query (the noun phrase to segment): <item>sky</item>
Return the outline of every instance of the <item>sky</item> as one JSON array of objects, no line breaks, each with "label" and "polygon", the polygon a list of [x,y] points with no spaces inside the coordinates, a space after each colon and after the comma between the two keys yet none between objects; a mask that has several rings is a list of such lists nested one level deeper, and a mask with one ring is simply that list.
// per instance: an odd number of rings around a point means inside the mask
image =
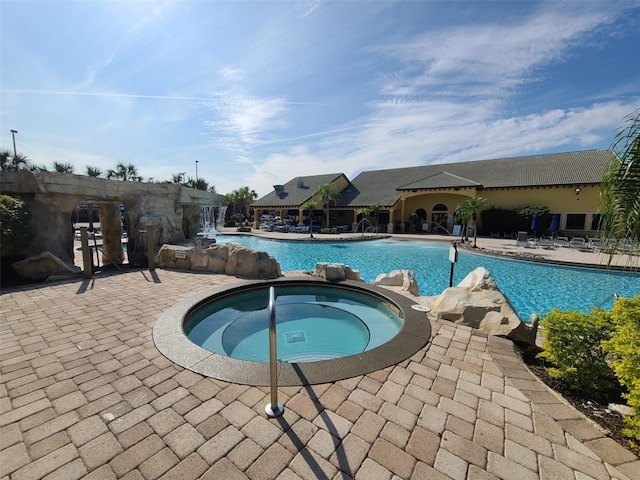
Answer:
[{"label": "sky", "polygon": [[0,0],[0,147],[13,151],[12,129],[17,130],[15,147],[35,164],[71,163],[80,175],[90,166],[106,171],[120,162],[134,164],[144,181],[165,181],[182,172],[192,178],[203,178],[222,195],[247,185],[261,196],[297,176],[343,173],[352,180],[361,171],[610,147],[625,118],[640,109],[640,1],[504,1],[248,1]]}]

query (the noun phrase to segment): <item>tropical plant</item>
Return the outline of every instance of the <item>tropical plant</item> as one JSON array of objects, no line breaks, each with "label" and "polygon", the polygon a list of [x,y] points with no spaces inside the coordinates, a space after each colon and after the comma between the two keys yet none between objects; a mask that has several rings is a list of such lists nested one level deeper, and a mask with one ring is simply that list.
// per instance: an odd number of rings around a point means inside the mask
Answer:
[{"label": "tropical plant", "polygon": [[[619,245],[623,242],[640,239],[640,109],[624,119],[629,124],[618,132],[611,147],[612,153],[612,158],[602,182],[599,209],[601,216],[601,235],[613,247],[609,256],[609,263],[611,263],[614,253]],[[638,255],[629,255],[629,265],[636,265],[640,258]]]},{"label": "tropical plant", "polygon": [[209,187],[209,185],[207,181],[201,178],[197,180],[193,179],[194,178],[189,177],[185,183],[186,186],[200,190],[207,191]]},{"label": "tropical plant", "polygon": [[0,167],[1,171],[15,171],[28,169],[29,167],[28,157],[20,153],[13,154],[15,153],[3,148],[0,152]]},{"label": "tropical plant", "polygon": [[303,210],[310,212],[309,213],[309,220],[310,234],[310,238],[313,238],[313,212],[316,208],[318,204],[314,201],[310,200],[306,202],[302,205]]},{"label": "tropical plant", "polygon": [[356,210],[356,214],[362,216],[362,218],[358,224],[356,228],[356,234],[361,221],[363,225],[362,233],[362,237],[364,237],[365,229],[365,224],[364,220],[368,218],[370,215],[370,209],[367,207],[361,207]]},{"label": "tropical plant", "polygon": [[177,184],[184,184],[186,181],[186,173],[184,172],[179,172],[181,173],[173,174],[170,183]]},{"label": "tropical plant", "polygon": [[30,206],[20,199],[6,195],[0,195],[0,256],[7,256],[17,255],[28,246],[35,236],[35,231],[31,224],[31,211]]},{"label": "tropical plant", "polygon": [[58,172],[59,173],[66,173],[70,174],[74,172],[74,166],[68,162],[66,163],[54,161],[53,164],[54,171]]},{"label": "tropical plant", "polygon": [[125,165],[125,164],[121,162],[117,164],[115,169],[109,169],[106,176],[108,179],[112,179],[126,181],[136,181],[141,182],[143,178],[138,175],[137,167],[131,163]]},{"label": "tropical plant", "polygon": [[627,388],[627,393],[622,394],[634,412],[633,416],[625,417],[627,428],[622,432],[632,439],[636,444],[640,446],[640,347],[640,295],[632,298],[620,298],[615,301],[611,314],[611,320],[614,328],[608,340],[602,341],[602,346],[607,353],[612,367],[620,383]]},{"label": "tropical plant", "polygon": [[325,208],[326,216],[325,226],[328,227],[330,222],[329,218],[330,202],[336,202],[342,197],[339,193],[334,191],[333,185],[329,183],[320,186],[316,194]]},{"label": "tropical plant", "polygon": [[102,174],[102,170],[96,167],[88,166],[86,168],[86,174],[91,177],[100,177]]},{"label": "tropical plant", "polygon": [[254,190],[250,190],[248,186],[245,186],[233,191],[225,196],[225,203],[233,207],[234,212],[242,212],[247,220],[250,218],[250,204],[259,196]]},{"label": "tropical plant", "polygon": [[47,166],[48,165],[43,164],[39,165],[30,164],[28,168],[30,172],[48,172],[49,170]]},{"label": "tropical plant", "polygon": [[376,236],[378,233],[379,215],[381,208],[380,203],[376,203],[372,205],[369,208],[370,215],[374,217],[376,221],[375,226]]},{"label": "tropical plant", "polygon": [[458,205],[457,210],[459,217],[466,219],[467,224],[470,219],[473,220],[474,230],[474,239],[473,248],[477,248],[477,225],[476,223],[478,211],[488,204],[487,200],[480,196],[468,197]]},{"label": "tropical plant", "polygon": [[615,381],[615,375],[607,359],[607,354],[600,344],[608,339],[612,328],[611,323],[611,313],[595,308],[588,315],[575,311],[560,311],[555,309],[543,319],[543,350],[538,356],[550,361],[553,365],[546,370],[552,377],[564,380],[572,390],[590,398],[603,399]]}]

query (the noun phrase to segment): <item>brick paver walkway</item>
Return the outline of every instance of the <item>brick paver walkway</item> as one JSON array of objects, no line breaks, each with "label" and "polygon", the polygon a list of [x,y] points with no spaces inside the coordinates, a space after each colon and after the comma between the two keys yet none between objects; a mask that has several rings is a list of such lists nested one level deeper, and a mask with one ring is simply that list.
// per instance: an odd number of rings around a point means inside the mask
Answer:
[{"label": "brick paver walkway", "polygon": [[640,479],[640,460],[606,436],[529,373],[509,341],[432,319],[433,341],[406,362],[384,370],[330,384],[279,389],[286,413],[280,419],[266,419],[263,407],[269,402],[268,389],[225,383],[185,370],[163,357],[154,346],[150,330],[162,311],[199,291],[236,280],[230,277],[160,270],[98,275],[95,279],[69,281],[3,290],[0,300],[0,479],[209,479],[455,479],[534,479],[563,480]]}]

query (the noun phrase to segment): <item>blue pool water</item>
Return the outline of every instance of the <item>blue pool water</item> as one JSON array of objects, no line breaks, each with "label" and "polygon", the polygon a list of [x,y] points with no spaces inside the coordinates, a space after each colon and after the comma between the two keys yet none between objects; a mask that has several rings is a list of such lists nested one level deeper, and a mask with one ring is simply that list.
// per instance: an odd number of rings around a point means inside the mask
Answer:
[{"label": "blue pool water", "polygon": [[[324,360],[357,354],[377,347],[394,337],[402,326],[402,320],[383,302],[367,295],[338,288],[314,286],[275,286],[276,303],[278,359],[282,361],[299,362]],[[186,335],[193,342],[210,351],[238,359],[264,362],[269,360],[269,336],[267,319],[268,288],[262,287],[250,291],[237,293],[214,299],[188,315],[183,326]]]},{"label": "blue pool water", "polygon": [[[594,307],[610,308],[614,300],[604,301],[614,292],[624,297],[640,296],[640,274],[634,274],[590,269],[566,267],[492,257],[460,251],[454,274],[454,286],[476,267],[484,267],[491,273],[499,288],[507,297],[522,320],[527,321],[532,313],[543,315],[554,307],[563,310],[575,310],[587,313]],[[282,271],[301,270],[313,270],[317,262],[343,263],[360,272],[361,278],[368,282],[376,278],[378,274],[398,269],[407,269],[414,272],[420,289],[420,295],[427,296],[438,295],[449,286],[450,264],[448,258],[449,244],[444,242],[381,240],[357,242],[304,242],[268,240],[250,236],[221,236],[218,241],[240,243],[252,249],[267,252],[279,262]]]}]

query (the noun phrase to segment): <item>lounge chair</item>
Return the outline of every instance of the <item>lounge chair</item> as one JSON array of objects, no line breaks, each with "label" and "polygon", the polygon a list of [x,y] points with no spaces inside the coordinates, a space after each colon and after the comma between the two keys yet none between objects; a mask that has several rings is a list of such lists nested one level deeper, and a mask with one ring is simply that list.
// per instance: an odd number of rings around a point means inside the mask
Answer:
[{"label": "lounge chair", "polygon": [[554,241],[552,237],[544,237],[536,241],[536,245],[541,247],[545,249],[553,249],[556,247],[554,243]]},{"label": "lounge chair", "polygon": [[519,247],[523,247],[527,248],[531,246],[530,245],[528,237],[528,233],[524,231],[519,231],[517,235],[516,244]]},{"label": "lounge chair", "polygon": [[569,247],[569,241],[568,237],[564,236],[557,236],[554,242],[556,246],[563,247]]},{"label": "lounge chair", "polygon": [[581,251],[588,251],[589,249],[587,244],[585,238],[579,237],[573,237],[569,242],[569,248],[571,249],[575,248]]}]

